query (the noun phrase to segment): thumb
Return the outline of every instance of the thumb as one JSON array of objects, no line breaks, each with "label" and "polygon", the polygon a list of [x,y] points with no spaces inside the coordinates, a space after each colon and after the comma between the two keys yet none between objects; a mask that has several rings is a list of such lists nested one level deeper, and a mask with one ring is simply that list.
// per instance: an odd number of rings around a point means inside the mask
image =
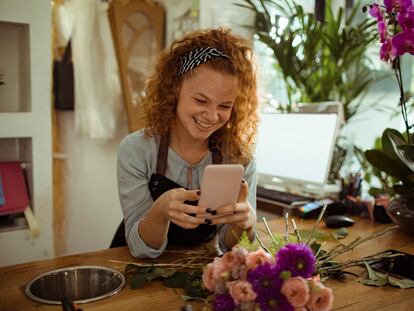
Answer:
[{"label": "thumb", "polygon": [[242,202],[247,201],[248,197],[249,190],[247,180],[246,182],[243,178],[241,185],[240,191],[239,193],[238,202]]}]

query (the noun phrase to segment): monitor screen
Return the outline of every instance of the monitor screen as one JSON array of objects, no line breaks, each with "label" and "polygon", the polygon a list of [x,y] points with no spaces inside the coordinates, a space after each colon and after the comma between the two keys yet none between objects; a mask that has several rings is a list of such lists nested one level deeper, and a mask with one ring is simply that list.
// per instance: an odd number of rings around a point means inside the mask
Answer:
[{"label": "monitor screen", "polygon": [[257,167],[259,175],[259,185],[264,182],[280,183],[283,186],[295,185],[295,187],[306,187],[306,184],[317,185],[323,185],[326,183],[332,159],[333,152],[338,129],[338,115],[335,113],[321,114],[315,113],[262,113],[258,131],[256,154]]}]

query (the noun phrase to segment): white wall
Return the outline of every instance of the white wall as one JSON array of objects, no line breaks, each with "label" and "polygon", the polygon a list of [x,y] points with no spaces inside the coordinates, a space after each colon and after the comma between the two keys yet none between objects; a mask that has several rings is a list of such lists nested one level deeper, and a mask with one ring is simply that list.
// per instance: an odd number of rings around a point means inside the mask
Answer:
[{"label": "white wall", "polygon": [[74,113],[70,111],[58,111],[63,152],[66,156],[64,174],[66,199],[64,204],[65,214],[65,240],[66,250],[62,255],[91,251],[108,248],[118,225],[123,220],[117,190],[116,167],[117,148],[120,141],[127,133],[127,126],[126,122],[119,130],[113,140],[98,140],[76,135],[74,121]]}]

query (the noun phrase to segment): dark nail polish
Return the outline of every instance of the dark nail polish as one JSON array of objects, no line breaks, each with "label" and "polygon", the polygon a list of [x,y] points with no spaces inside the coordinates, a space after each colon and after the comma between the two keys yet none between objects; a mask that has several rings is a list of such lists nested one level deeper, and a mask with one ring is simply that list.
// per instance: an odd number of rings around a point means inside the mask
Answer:
[{"label": "dark nail polish", "polygon": [[245,183],[245,181],[246,180],[242,179],[242,183]]},{"label": "dark nail polish", "polygon": [[207,207],[206,212],[212,214],[213,212],[214,211],[210,208],[208,208]]},{"label": "dark nail polish", "polygon": [[201,194],[201,191],[198,191],[196,192],[198,196],[199,195]]},{"label": "dark nail polish", "polygon": [[210,213],[214,216],[217,215],[217,211],[214,210]]},{"label": "dark nail polish", "polygon": [[205,219],[205,223],[209,225],[213,222],[209,219]]}]

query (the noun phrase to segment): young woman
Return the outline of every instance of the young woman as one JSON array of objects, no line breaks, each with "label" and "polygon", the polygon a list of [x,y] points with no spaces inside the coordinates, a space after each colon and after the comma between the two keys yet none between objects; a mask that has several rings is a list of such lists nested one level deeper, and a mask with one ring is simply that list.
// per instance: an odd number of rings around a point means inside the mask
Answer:
[{"label": "young woman", "polygon": [[[225,29],[198,30],[173,43],[170,49],[161,53],[154,74],[149,78],[142,102],[146,117],[146,128],[126,136],[120,144],[118,158],[118,189],[124,217],[125,237],[132,255],[138,257],[158,257],[168,244],[194,245],[208,241],[218,234],[220,249],[225,251],[233,246],[243,231],[247,232],[250,238],[254,239],[256,219],[256,172],[253,157],[253,144],[256,131],[257,115],[256,78],[252,61],[252,52],[246,41]],[[200,180],[205,166],[212,163],[242,163],[245,167],[245,173],[237,203],[220,207],[215,212],[196,205],[200,192]]]}]

